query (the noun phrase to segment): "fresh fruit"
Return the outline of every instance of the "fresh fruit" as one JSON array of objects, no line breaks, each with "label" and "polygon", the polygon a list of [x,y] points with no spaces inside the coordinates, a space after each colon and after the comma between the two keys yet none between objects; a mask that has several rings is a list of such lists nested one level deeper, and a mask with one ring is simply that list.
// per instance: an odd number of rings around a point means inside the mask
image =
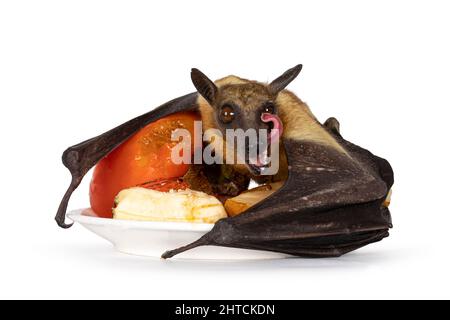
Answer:
[{"label": "fresh fruit", "polygon": [[[118,147],[99,162],[95,168],[90,186],[90,202],[92,208],[100,217],[112,218],[112,209],[115,197],[121,190],[159,179],[169,179],[183,176],[189,168],[189,164],[174,164],[171,159],[171,149],[178,143],[171,141],[172,131],[178,128],[187,129],[193,137],[194,121],[200,119],[196,113],[184,112],[168,116],[148,125]],[[192,153],[194,151],[191,144]]]},{"label": "fresh fruit", "polygon": [[119,219],[145,221],[163,221],[180,222],[203,223],[214,223],[218,220],[227,217],[226,212],[221,202],[216,198],[205,193],[188,189],[167,192],[163,192],[139,187],[135,187],[123,190],[118,194],[115,201],[116,205],[113,211],[114,215],[114,219]]},{"label": "fresh fruit", "polygon": [[157,180],[149,182],[139,185],[139,187],[142,187],[148,189],[155,190],[163,192],[168,192],[171,190],[184,190],[189,188],[191,186],[186,182],[182,181],[181,179],[175,178],[173,179],[165,179]]},{"label": "fresh fruit", "polygon": [[385,200],[382,205],[386,207],[390,207],[389,206],[391,202],[392,193],[392,189],[390,189],[387,195]]},{"label": "fresh fruit", "polygon": [[285,182],[278,182],[259,186],[253,189],[243,192],[239,195],[235,197],[227,199],[224,205],[227,212],[229,216],[235,216],[243,212],[259,202],[267,198],[281,187]]}]

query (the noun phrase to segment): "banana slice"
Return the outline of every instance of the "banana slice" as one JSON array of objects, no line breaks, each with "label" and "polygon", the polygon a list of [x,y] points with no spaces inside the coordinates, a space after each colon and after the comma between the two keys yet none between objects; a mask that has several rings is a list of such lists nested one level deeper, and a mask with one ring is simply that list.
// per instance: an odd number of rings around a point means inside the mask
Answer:
[{"label": "banana slice", "polygon": [[269,184],[262,185],[253,189],[243,192],[239,195],[233,198],[226,200],[225,204],[225,208],[228,214],[233,217],[240,214],[259,202],[265,199],[281,188],[284,182],[277,182]]},{"label": "banana slice", "polygon": [[188,189],[184,190],[172,190],[168,192],[162,192],[138,187],[123,190],[118,194],[115,200],[116,206],[113,210],[113,219],[119,219],[145,221],[163,221],[182,222],[205,223],[214,223],[218,220],[227,217],[226,212],[221,202],[216,198],[205,193]]},{"label": "banana slice", "polygon": [[390,189],[386,198],[384,202],[383,201],[383,206],[388,207],[389,207],[389,206],[391,202],[392,193],[392,189]]}]

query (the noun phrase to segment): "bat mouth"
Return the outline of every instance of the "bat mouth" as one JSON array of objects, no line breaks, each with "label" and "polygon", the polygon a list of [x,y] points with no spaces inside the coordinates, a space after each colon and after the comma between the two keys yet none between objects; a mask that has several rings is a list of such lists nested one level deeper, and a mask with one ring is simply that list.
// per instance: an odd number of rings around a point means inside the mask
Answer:
[{"label": "bat mouth", "polygon": [[246,164],[253,175],[261,175],[263,170],[269,167],[270,167],[271,161],[270,157],[270,153],[269,149],[270,145],[269,143],[266,145],[260,145],[258,149],[259,149],[256,158],[252,158],[247,154],[246,160]]},{"label": "bat mouth", "polygon": [[267,144],[265,145],[259,145],[258,151],[259,151],[258,155],[256,159],[252,159],[247,156],[246,163],[249,170],[253,175],[261,175],[269,168],[271,164],[270,151],[269,151],[271,144],[278,143],[283,132],[283,125],[281,119],[277,115],[269,113],[262,113],[261,117],[261,121],[265,123],[269,123],[271,129],[268,131]]},{"label": "bat mouth", "polygon": [[247,166],[251,174],[255,175],[256,176],[262,175],[264,171],[268,169],[271,166],[269,165],[261,165],[259,166],[254,164],[248,163],[247,162]]}]

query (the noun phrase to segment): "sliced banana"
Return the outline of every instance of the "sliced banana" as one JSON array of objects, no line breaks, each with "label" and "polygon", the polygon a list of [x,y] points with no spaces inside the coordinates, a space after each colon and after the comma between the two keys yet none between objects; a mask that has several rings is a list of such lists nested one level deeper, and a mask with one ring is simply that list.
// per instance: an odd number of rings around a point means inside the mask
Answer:
[{"label": "sliced banana", "polygon": [[392,189],[390,189],[388,193],[384,202],[383,201],[383,206],[388,207],[389,207],[390,203],[391,203]]},{"label": "sliced banana", "polygon": [[116,206],[113,210],[113,218],[117,219],[147,221],[161,221],[182,222],[205,223],[214,223],[218,220],[227,217],[226,212],[221,202],[216,198],[205,193],[188,189],[184,190],[172,190],[169,192],[162,192],[138,187],[122,190],[116,197]]},{"label": "sliced banana", "polygon": [[248,190],[243,192],[239,195],[233,198],[226,200],[225,204],[225,208],[229,216],[235,216],[240,214],[261,201],[265,199],[281,188],[284,182],[276,182],[270,184],[262,185],[253,189]]}]

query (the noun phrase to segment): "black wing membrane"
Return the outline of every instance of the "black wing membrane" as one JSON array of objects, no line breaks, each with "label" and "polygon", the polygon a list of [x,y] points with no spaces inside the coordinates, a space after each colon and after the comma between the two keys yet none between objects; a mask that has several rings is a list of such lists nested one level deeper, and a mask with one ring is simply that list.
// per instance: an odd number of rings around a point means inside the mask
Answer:
[{"label": "black wing membrane", "polygon": [[63,228],[68,228],[73,224],[66,224],[65,219],[68,203],[72,194],[79,185],[86,173],[104,157],[142,128],[148,124],[161,118],[177,112],[195,110],[197,109],[197,93],[192,93],[187,95],[177,98],[166,103],[147,113],[137,117],[119,126],[96,137],[90,139],[68,148],[62,155],[63,164],[68,168],[72,176],[71,182],[59,206],[55,219],[59,226]]},{"label": "black wing membrane", "polygon": [[388,236],[388,229],[392,227],[389,209],[382,205],[393,183],[393,172],[387,161],[372,154],[368,151],[344,140],[336,130],[330,130],[340,144],[346,149],[347,153],[343,153],[331,147],[307,141],[285,140],[284,145],[288,156],[289,168],[289,176],[284,186],[271,196],[240,215],[218,221],[210,232],[192,244],[164,253],[162,258],[169,258],[184,251],[203,245],[211,245],[272,251],[307,257],[335,257],[349,252]]}]

